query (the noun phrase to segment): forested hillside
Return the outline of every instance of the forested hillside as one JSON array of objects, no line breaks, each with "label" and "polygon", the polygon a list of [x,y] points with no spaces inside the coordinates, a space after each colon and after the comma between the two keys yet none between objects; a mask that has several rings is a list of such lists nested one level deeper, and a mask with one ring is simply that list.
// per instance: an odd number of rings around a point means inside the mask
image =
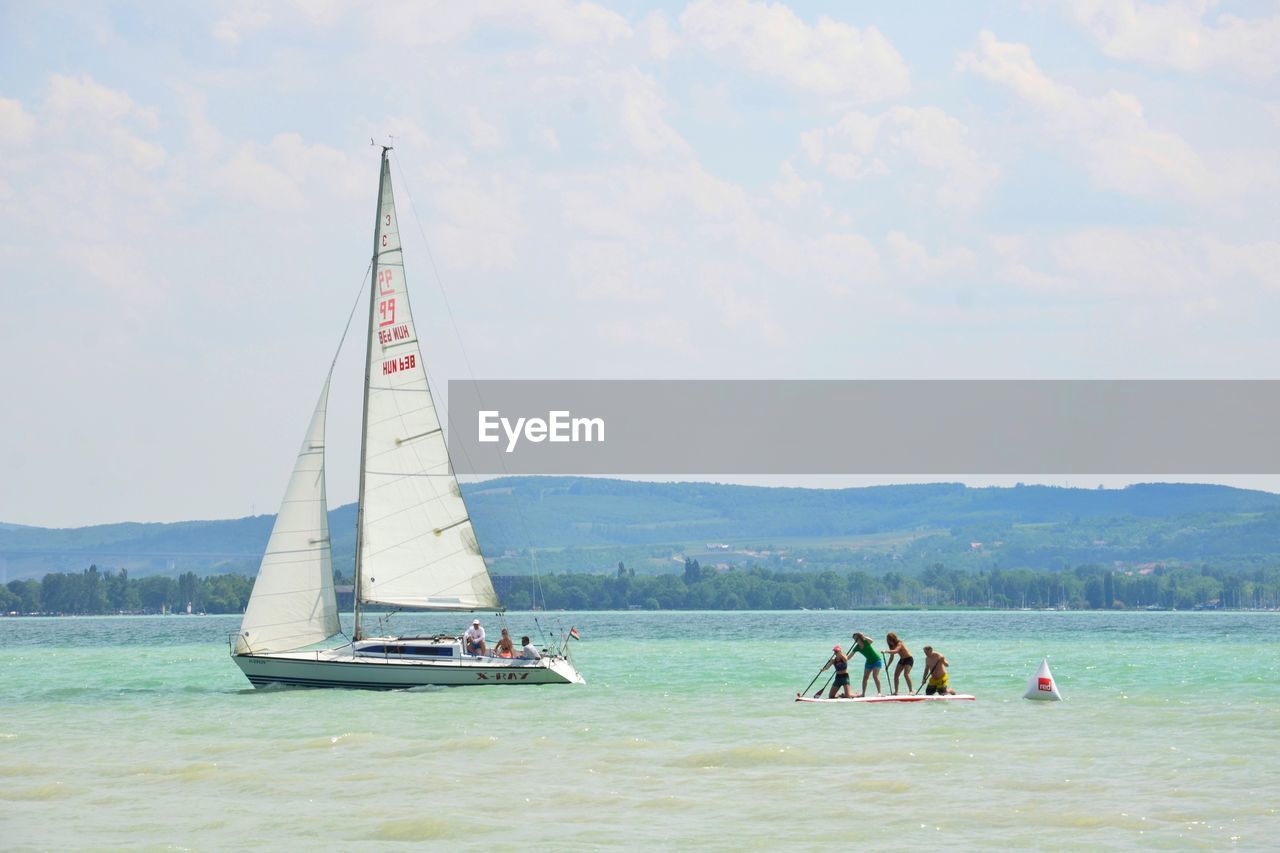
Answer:
[{"label": "forested hillside", "polygon": [[[713,568],[758,566],[773,571],[898,571],[914,575],[935,564],[966,571],[1020,568],[1056,570],[1074,565],[1212,564],[1229,569],[1274,565],[1280,557],[1280,495],[1217,486],[1153,484],[1111,490],[1044,487],[970,488],[957,484],[907,485],[834,490],[753,487],[699,483],[650,483],[584,478],[524,477],[489,481],[464,487],[478,535],[495,574],[518,576],[537,568],[542,572],[612,572],[620,560],[643,576],[681,571],[687,556]],[[52,529],[0,524],[0,580],[38,578],[47,572],[82,572],[89,564],[128,570],[132,576],[226,573],[254,574],[273,521],[272,515],[230,520],[118,524],[69,529]],[[331,511],[335,567],[349,575],[354,547],[354,506],[348,505]]]}]

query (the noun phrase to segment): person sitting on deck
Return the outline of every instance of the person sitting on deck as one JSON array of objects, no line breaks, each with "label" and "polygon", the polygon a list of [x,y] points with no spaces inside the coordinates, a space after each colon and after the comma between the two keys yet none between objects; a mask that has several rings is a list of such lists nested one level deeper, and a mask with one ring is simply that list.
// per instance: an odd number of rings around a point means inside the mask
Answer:
[{"label": "person sitting on deck", "polygon": [[485,639],[485,633],[478,618],[473,621],[470,628],[467,629],[463,637],[466,653],[477,656],[486,654],[487,650]]},{"label": "person sitting on deck", "polygon": [[502,658],[514,658],[514,647],[507,628],[501,628],[501,638],[496,645],[494,652],[495,656]]},{"label": "person sitting on deck", "polygon": [[530,637],[526,636],[522,636],[521,640],[522,644],[522,659],[537,660],[541,659],[542,655],[531,643]]}]

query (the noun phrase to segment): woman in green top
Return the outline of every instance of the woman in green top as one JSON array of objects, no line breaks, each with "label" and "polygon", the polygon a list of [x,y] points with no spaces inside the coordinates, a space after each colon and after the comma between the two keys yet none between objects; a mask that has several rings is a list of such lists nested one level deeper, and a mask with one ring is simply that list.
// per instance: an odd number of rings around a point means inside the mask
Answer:
[{"label": "woman in green top", "polygon": [[850,657],[860,652],[866,660],[864,668],[862,683],[862,692],[858,695],[865,696],[869,676],[874,676],[875,683],[877,690],[877,695],[882,695],[882,691],[880,679],[880,671],[882,667],[882,661],[871,640],[860,632],[855,632],[852,636],[854,643],[849,653]]}]

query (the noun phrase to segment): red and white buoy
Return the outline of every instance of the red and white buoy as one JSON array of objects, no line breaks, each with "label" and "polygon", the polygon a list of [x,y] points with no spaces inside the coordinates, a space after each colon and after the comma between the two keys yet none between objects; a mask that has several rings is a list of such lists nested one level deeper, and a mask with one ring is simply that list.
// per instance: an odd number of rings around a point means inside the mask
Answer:
[{"label": "red and white buoy", "polygon": [[1048,664],[1045,657],[1036,673],[1029,681],[1024,697],[1029,700],[1046,701],[1062,701],[1062,697],[1054,680]]}]

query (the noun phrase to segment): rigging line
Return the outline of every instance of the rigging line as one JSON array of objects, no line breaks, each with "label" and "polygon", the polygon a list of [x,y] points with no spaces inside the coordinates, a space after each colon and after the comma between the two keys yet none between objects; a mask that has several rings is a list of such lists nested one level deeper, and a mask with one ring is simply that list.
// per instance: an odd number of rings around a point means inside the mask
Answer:
[{"label": "rigging line", "polygon": [[[354,316],[361,303],[366,283],[370,281],[373,261],[371,259],[363,272],[353,305],[345,324],[336,350],[329,369],[329,377],[331,378],[337,362],[348,335]],[[341,626],[341,620],[339,620],[339,633],[346,637],[346,633]],[[353,589],[353,595],[358,595],[358,590]],[[354,568],[354,556],[353,558],[353,570]]]},{"label": "rigging line", "polygon": [[361,302],[366,282],[368,281],[370,272],[372,267],[372,260],[367,265],[361,279],[361,283],[357,291],[355,301],[344,326],[337,349],[331,362],[329,373],[331,376],[336,363],[349,332],[354,316]]},{"label": "rigging line", "polygon": [[[478,383],[449,301],[448,294],[423,227],[406,178],[397,156],[393,158],[398,175],[429,261],[438,289],[442,296],[448,317],[466,368],[469,380],[476,391],[478,400],[483,406],[483,401],[480,397]],[[533,581],[533,591],[531,607],[536,610],[539,595],[542,591],[537,563],[536,552],[529,529],[526,516],[520,507],[518,496],[514,505],[529,548]],[[504,476],[511,476],[503,459],[499,458]],[[470,464],[465,448],[461,448],[464,456]],[[430,378],[428,373],[428,385],[434,385]],[[545,595],[543,595],[543,606],[546,607]],[[427,374],[425,362],[422,369]]]}]

